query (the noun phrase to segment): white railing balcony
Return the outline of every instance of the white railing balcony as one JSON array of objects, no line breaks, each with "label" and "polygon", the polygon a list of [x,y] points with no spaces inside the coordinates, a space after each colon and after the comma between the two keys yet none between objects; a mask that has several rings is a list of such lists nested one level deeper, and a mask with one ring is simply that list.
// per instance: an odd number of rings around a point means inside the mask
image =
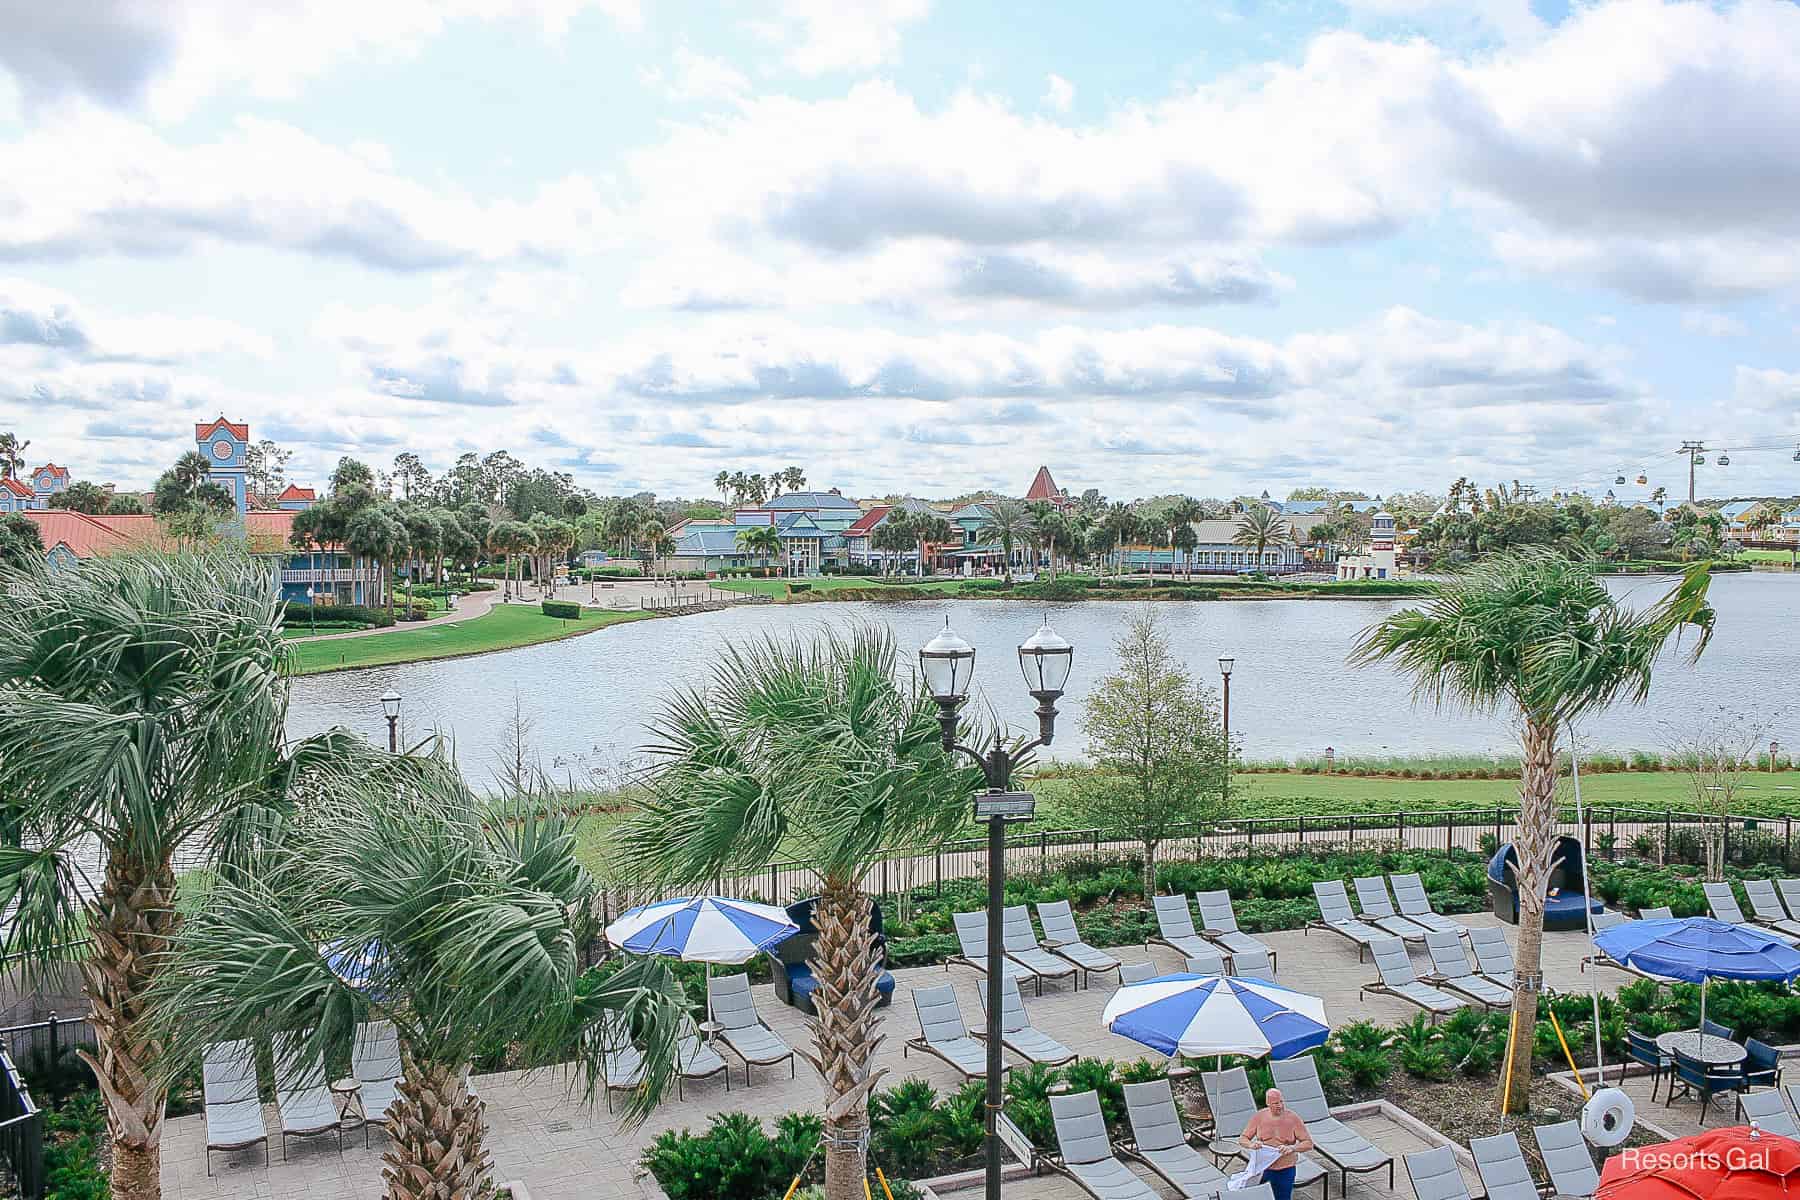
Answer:
[{"label": "white railing balcony", "polygon": [[327,584],[369,582],[375,580],[379,574],[378,568],[336,568],[304,569],[283,569],[280,573],[280,581],[285,584],[307,583],[312,584],[323,583]]}]

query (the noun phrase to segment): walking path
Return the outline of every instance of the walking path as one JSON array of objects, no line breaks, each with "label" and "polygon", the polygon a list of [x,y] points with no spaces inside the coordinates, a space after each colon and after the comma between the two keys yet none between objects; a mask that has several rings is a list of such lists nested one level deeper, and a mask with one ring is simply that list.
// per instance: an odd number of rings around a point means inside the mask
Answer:
[{"label": "walking path", "polygon": [[[320,642],[378,636],[404,630],[414,630],[473,619],[487,615],[500,600],[501,590],[495,589],[460,595],[457,608],[439,617],[417,622],[397,623],[391,626],[311,636],[303,640],[310,642]],[[301,628],[297,623],[294,628]]]}]

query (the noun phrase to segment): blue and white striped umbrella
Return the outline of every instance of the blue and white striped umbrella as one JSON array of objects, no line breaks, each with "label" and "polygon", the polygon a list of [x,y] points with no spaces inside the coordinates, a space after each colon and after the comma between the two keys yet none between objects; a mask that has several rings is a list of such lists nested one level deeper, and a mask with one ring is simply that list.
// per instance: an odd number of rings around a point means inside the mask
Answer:
[{"label": "blue and white striped umbrella", "polygon": [[783,908],[722,897],[705,896],[672,899],[631,909],[606,928],[606,938],[624,951],[641,955],[660,955],[690,961],[723,964],[742,964],[800,931]]},{"label": "blue and white striped umbrella", "polygon": [[1107,1005],[1101,1019],[1108,1030],[1172,1056],[1238,1055],[1284,1059],[1325,1043],[1330,1031],[1322,999],[1259,979],[1173,974],[1119,987]]}]

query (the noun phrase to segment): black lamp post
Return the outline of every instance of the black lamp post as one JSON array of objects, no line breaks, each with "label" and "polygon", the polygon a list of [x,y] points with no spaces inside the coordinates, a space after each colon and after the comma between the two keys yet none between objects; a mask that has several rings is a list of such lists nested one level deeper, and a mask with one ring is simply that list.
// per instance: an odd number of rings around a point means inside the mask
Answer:
[{"label": "black lamp post", "polygon": [[1229,740],[1230,688],[1230,681],[1235,662],[1234,657],[1222,656],[1217,660],[1223,680],[1222,705],[1222,730],[1227,740]]},{"label": "black lamp post", "polygon": [[401,708],[402,698],[398,693],[390,689],[381,696],[380,700],[388,727],[388,747],[391,754],[398,754],[397,725]]},{"label": "black lamp post", "polygon": [[957,742],[958,711],[970,692],[976,650],[947,626],[919,652],[922,673],[938,706],[943,750],[965,754],[981,766],[987,787],[974,797],[974,818],[988,825],[987,977],[986,982],[987,1084],[985,1127],[986,1200],[1001,1200],[1001,1147],[997,1125],[1003,1104],[1002,1013],[1005,827],[1010,822],[1031,820],[1036,798],[1030,793],[1009,791],[1012,770],[1033,749],[1052,743],[1057,707],[1072,665],[1073,647],[1051,629],[1047,622],[1017,649],[1028,692],[1038,701],[1039,738],[1009,751],[1005,730],[996,730],[992,747],[985,752]]}]

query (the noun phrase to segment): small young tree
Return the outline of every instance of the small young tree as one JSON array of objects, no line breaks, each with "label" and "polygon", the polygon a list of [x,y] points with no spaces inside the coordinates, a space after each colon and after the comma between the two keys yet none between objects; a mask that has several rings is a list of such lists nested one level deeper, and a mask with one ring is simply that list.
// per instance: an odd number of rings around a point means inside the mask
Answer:
[{"label": "small young tree", "polygon": [[1174,657],[1159,619],[1148,608],[1131,619],[1114,644],[1119,669],[1101,681],[1087,702],[1083,722],[1093,769],[1077,777],[1072,804],[1086,820],[1130,835],[1142,844],[1145,896],[1154,895],[1157,848],[1181,825],[1218,819],[1229,812],[1232,802],[1232,753],[1213,691],[1193,679],[1185,665]]},{"label": "small young tree", "polygon": [[1770,720],[1767,716],[1720,711],[1709,717],[1695,716],[1671,737],[1671,755],[1689,781],[1695,811],[1707,817],[1702,833],[1706,878],[1710,883],[1724,880],[1726,833],[1735,801],[1756,768],[1758,752],[1767,745]]}]

